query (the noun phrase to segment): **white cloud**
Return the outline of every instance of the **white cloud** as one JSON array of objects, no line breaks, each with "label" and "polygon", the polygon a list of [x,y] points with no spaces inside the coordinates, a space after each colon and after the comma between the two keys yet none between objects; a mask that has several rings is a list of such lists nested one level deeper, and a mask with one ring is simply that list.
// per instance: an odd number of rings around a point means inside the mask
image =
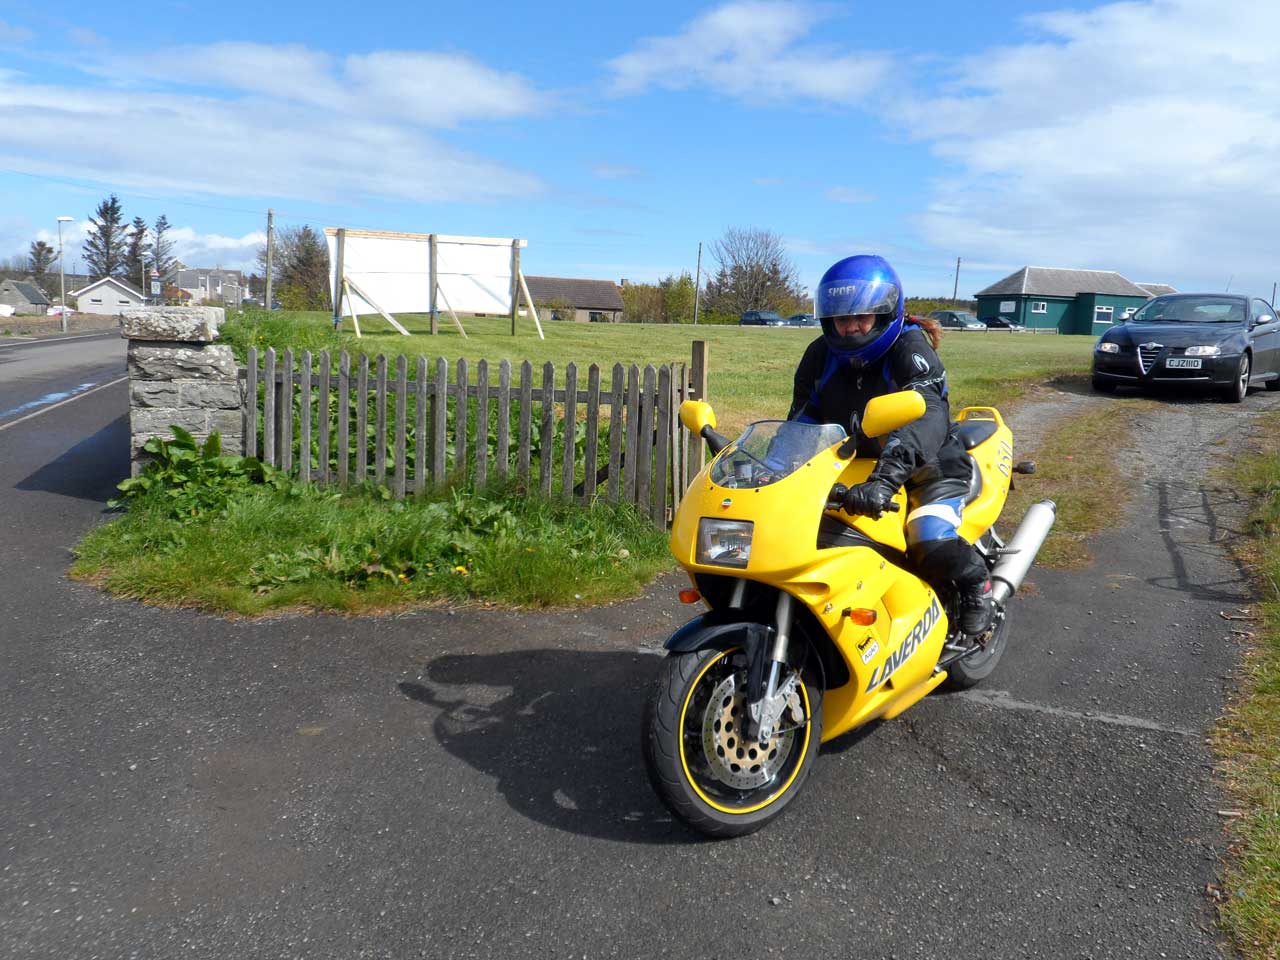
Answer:
[{"label": "white cloud", "polygon": [[[539,193],[543,184],[534,175],[453,147],[432,130],[470,120],[498,119],[534,112],[543,104],[540,96],[518,75],[496,72],[459,54],[383,52],[342,60],[300,46],[218,43],[153,57],[141,56],[98,61],[92,69],[111,85],[41,85],[12,79],[0,87],[0,165],[21,171],[158,191],[351,202],[370,197],[422,201],[483,201]],[[447,86],[461,77],[461,91]]]},{"label": "white cloud", "polygon": [[594,162],[589,165],[589,170],[597,177],[608,180],[618,180],[631,179],[642,176],[642,170],[632,165],[603,162]]},{"label": "white cloud", "polygon": [[21,45],[28,43],[34,39],[34,32],[24,27],[0,21],[0,46]]},{"label": "white cloud", "polygon": [[[255,271],[258,248],[266,242],[265,231],[253,231],[237,237],[213,233],[202,233],[190,226],[170,227],[165,235],[173,245],[172,256],[193,267],[217,267]],[[0,249],[12,250],[11,255],[26,255],[31,240],[43,240],[58,249],[58,231],[42,228],[28,235],[26,222],[0,223]],[[83,243],[92,231],[91,221],[86,218],[64,224],[62,238],[68,271],[74,268],[77,260],[83,266]]]},{"label": "white cloud", "polygon": [[751,102],[806,100],[829,103],[846,103],[858,99],[885,78],[890,66],[889,57],[871,51],[855,57],[837,50],[799,43],[827,14],[825,8],[808,3],[750,0],[723,5],[697,18],[678,34],[642,39],[634,49],[608,62],[614,74],[613,91],[617,94],[636,94],[655,87],[672,91],[706,86],[724,95]]},{"label": "white cloud", "polygon": [[842,186],[834,186],[825,191],[824,196],[829,200],[840,203],[853,204],[869,202],[876,200],[875,195],[857,188]]},{"label": "white cloud", "polygon": [[1112,4],[1081,12],[1061,12],[1029,19],[1035,42],[984,51],[965,62],[944,95],[909,102],[904,109],[911,135],[924,140],[957,171],[936,183],[933,199],[918,221],[926,238],[938,246],[990,261],[1117,269],[1128,275],[1180,284],[1221,286],[1232,271],[1267,292],[1276,271],[1274,225],[1280,217],[1280,180],[1275,173],[1280,144],[1280,78],[1267,45],[1253,41],[1280,30],[1280,7],[1243,0],[1159,0]]}]

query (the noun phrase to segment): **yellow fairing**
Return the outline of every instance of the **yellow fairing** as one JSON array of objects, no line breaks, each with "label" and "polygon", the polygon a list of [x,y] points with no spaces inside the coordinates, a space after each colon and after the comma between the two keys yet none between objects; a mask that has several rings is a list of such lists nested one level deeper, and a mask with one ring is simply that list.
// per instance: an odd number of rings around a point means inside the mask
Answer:
[{"label": "yellow fairing", "polygon": [[969,542],[976,542],[997,520],[1004,506],[1010,486],[1013,464],[1012,434],[996,409],[989,407],[968,407],[961,410],[955,418],[959,421],[994,421],[997,425],[996,433],[968,452],[977,462],[983,476],[983,490],[977,500],[964,508],[959,534]]}]

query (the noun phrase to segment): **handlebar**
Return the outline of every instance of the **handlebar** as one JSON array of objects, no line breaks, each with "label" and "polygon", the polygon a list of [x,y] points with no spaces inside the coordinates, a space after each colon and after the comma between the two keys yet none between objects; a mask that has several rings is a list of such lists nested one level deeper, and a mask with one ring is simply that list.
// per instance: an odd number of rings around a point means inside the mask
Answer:
[{"label": "handlebar", "polygon": [[[833,510],[844,509],[844,499],[850,489],[847,485],[836,483],[832,488],[828,496],[826,508]],[[899,513],[901,509],[900,503],[891,500],[885,507],[886,512]]]}]

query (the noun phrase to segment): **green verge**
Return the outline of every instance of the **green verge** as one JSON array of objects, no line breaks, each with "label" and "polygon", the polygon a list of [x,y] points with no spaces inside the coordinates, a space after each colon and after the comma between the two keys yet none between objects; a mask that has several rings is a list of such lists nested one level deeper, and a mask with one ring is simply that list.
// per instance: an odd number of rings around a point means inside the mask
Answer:
[{"label": "green verge", "polygon": [[1262,585],[1265,599],[1254,608],[1257,620],[1240,622],[1244,650],[1240,683],[1213,735],[1226,788],[1241,816],[1230,822],[1231,856],[1225,865],[1218,914],[1239,950],[1249,960],[1277,960],[1280,956],[1280,415],[1265,418],[1255,436],[1254,450],[1232,466],[1232,482],[1254,507],[1249,523],[1253,539],[1241,554]]},{"label": "green verge", "polygon": [[[1131,445],[1133,412],[1145,402],[1141,398],[1109,400],[1106,405],[1064,420],[1053,428],[1030,457],[1038,465],[1036,474],[1029,477],[1015,476],[1015,484],[1004,507],[1002,528],[1007,536],[1013,532],[1031,504],[1047,499],[1054,500],[1057,510],[1055,525],[1036,559],[1037,567],[1066,568],[1081,566],[1092,559],[1085,543],[1088,537],[1115,524],[1124,512],[1129,484],[1124,482],[1117,455]],[[1109,438],[1106,444],[1097,443],[1100,436]]]},{"label": "green verge", "polygon": [[161,605],[192,606],[214,612],[255,616],[291,608],[354,613],[369,613],[440,601],[478,601],[520,606],[593,604],[635,594],[670,562],[666,535],[630,508],[600,502],[591,509],[532,496],[516,489],[490,490],[482,495],[462,489],[395,502],[377,489],[340,494],[304,486],[259,484],[231,491],[223,502],[192,517],[175,510],[171,488],[158,487],[135,496],[125,515],[92,531],[78,546],[71,576],[100,584],[114,594]]}]

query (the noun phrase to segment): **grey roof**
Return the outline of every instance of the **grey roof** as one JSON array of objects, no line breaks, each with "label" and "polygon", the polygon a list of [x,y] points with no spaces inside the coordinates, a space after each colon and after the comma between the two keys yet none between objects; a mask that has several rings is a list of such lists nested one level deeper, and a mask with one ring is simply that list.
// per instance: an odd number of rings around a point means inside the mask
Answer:
[{"label": "grey roof", "polygon": [[51,302],[42,291],[35,283],[28,281],[11,280],[11,283],[18,293],[22,295],[28,302],[34,305],[49,305]]},{"label": "grey roof", "polygon": [[564,300],[570,303],[577,309],[619,311],[623,309],[623,302],[618,288],[612,281],[547,277],[526,276],[530,294],[536,303],[545,303],[555,300]]},{"label": "grey roof", "polygon": [[1146,290],[1113,271],[1100,271],[1028,266],[976,293],[975,296],[1020,295],[1032,295],[1071,298],[1081,293],[1096,293],[1147,298],[1150,294]]},{"label": "grey roof", "polygon": [[1177,289],[1171,285],[1158,283],[1138,282],[1135,284],[1149,293],[1152,297],[1178,293]]}]

